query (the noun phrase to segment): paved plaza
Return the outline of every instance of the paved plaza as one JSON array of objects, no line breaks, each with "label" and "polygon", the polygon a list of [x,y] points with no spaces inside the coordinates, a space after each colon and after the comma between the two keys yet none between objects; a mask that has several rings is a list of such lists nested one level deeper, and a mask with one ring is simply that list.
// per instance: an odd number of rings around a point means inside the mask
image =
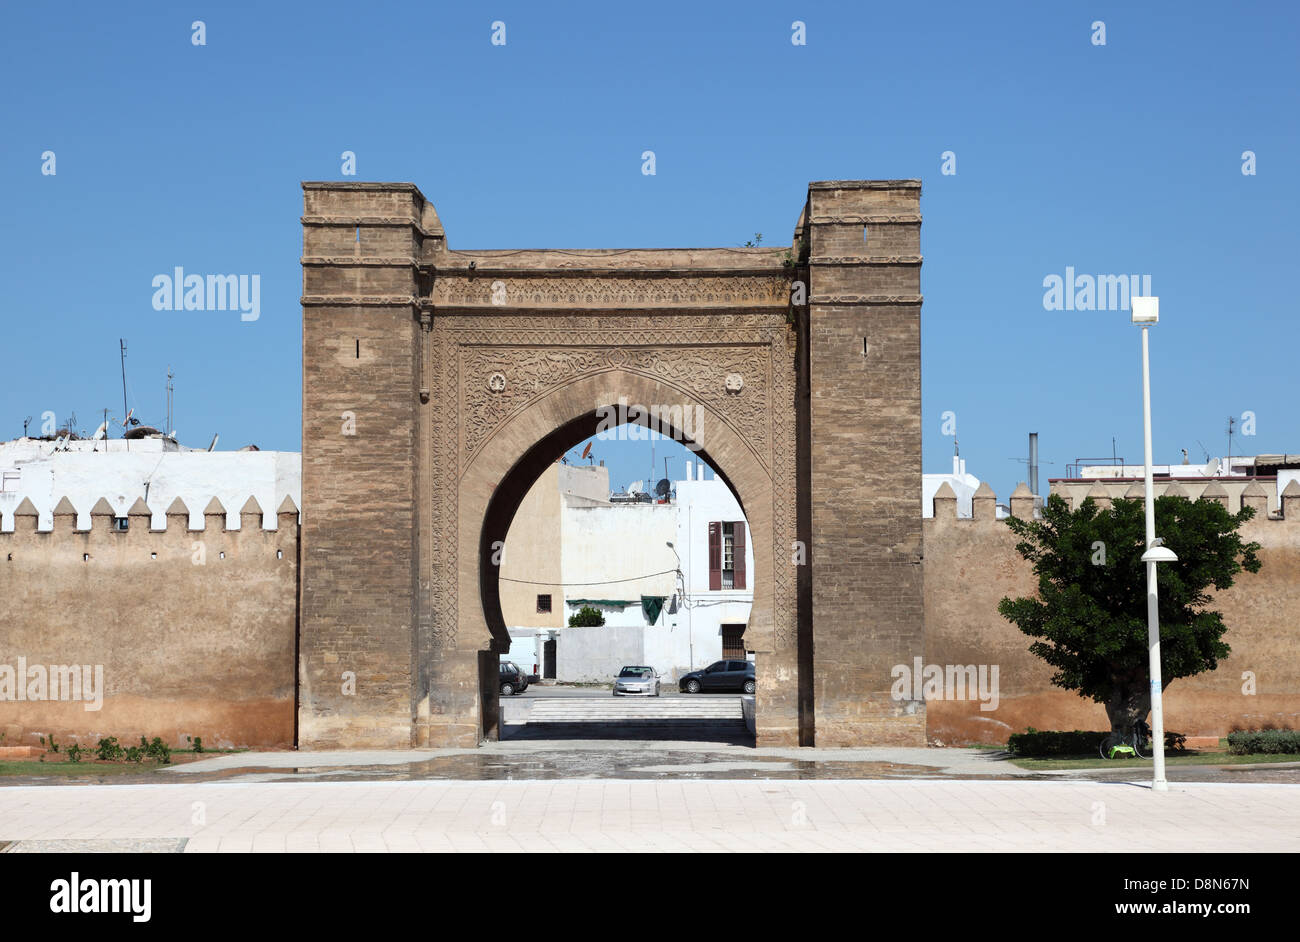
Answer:
[{"label": "paved plaza", "polygon": [[145,785],[0,788],[0,842],[9,842],[8,851],[297,852],[536,851],[820,851],[1243,852],[1300,850],[1300,785],[1180,784],[1161,794],[1131,783],[893,779],[869,781],[398,781]]}]

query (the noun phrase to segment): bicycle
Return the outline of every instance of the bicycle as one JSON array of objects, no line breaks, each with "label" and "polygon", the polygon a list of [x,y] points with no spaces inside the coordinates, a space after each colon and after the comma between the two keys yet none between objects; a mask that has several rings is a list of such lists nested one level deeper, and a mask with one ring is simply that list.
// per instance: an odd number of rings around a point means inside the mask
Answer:
[{"label": "bicycle", "polygon": [[1099,751],[1103,759],[1111,759],[1135,757],[1141,759],[1146,757],[1143,752],[1147,748],[1150,735],[1150,727],[1144,722],[1139,722],[1128,735],[1117,735],[1113,733],[1106,735],[1099,744]]}]

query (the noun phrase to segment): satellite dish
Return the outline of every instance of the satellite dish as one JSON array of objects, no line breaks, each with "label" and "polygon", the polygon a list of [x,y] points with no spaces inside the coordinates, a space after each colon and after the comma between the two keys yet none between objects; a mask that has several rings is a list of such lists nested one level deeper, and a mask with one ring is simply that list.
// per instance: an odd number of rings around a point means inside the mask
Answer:
[{"label": "satellite dish", "polygon": [[628,492],[633,494],[642,492],[644,481],[638,480],[629,485]]},{"label": "satellite dish", "polygon": [[666,478],[659,481],[656,485],[655,490],[656,495],[660,498],[666,498],[670,496],[671,488],[670,481]]},{"label": "satellite dish", "polygon": [[1207,476],[1216,476],[1219,472],[1219,459],[1215,458],[1211,458],[1207,463],[1204,469],[1204,474]]},{"label": "satellite dish", "polygon": [[92,440],[99,440],[106,437],[107,427],[107,422],[103,422],[96,430],[92,437]]}]

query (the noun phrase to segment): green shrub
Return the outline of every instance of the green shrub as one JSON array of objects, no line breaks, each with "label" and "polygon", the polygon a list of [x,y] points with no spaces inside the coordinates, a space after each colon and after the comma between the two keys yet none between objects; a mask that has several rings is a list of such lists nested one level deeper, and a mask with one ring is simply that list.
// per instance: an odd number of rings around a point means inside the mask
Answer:
[{"label": "green shrub", "polygon": [[1300,754],[1300,730],[1258,730],[1233,732],[1227,736],[1229,754],[1239,755],[1258,754]]},{"label": "green shrub", "polygon": [[[1025,733],[1013,734],[1008,739],[1007,748],[1014,756],[1026,758],[1054,758],[1084,756],[1092,757],[1098,754],[1102,740],[1108,735],[1110,731],[1039,731],[1030,726]],[[1165,732],[1165,752],[1181,753],[1186,751],[1186,735],[1175,732]],[[1142,750],[1149,757],[1151,744],[1149,737]]]},{"label": "green shrub", "polygon": [[1007,744],[1008,751],[1019,757],[1029,758],[1083,756],[1097,756],[1102,740],[1109,732],[1082,731],[1078,730],[1068,732],[1056,731],[1038,731],[1030,726],[1025,733],[1011,734]]},{"label": "green shrub", "polygon": [[146,742],[145,736],[141,736],[141,748],[146,758],[154,759],[164,764],[170,763],[170,748],[162,741],[160,737],[155,737],[152,741]]},{"label": "green shrub", "polygon": [[125,757],[125,751],[118,741],[116,737],[106,737],[99,740],[97,746],[96,754],[99,759],[103,761],[118,761]]},{"label": "green shrub", "polygon": [[570,616],[568,623],[570,627],[596,627],[605,625],[604,614],[592,606],[583,606],[579,611]]},{"label": "green shrub", "polygon": [[74,743],[69,745],[66,751],[67,761],[74,763],[79,763],[82,758],[82,750],[79,744]]}]

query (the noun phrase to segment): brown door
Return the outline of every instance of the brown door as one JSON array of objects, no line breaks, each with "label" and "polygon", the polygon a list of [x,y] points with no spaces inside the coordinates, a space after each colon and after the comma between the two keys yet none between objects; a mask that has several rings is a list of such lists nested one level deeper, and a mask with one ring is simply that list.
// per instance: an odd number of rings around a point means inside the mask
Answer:
[{"label": "brown door", "polygon": [[746,626],[742,624],[725,624],[721,626],[722,638],[722,658],[745,659],[746,655],[743,640],[743,634]]}]

